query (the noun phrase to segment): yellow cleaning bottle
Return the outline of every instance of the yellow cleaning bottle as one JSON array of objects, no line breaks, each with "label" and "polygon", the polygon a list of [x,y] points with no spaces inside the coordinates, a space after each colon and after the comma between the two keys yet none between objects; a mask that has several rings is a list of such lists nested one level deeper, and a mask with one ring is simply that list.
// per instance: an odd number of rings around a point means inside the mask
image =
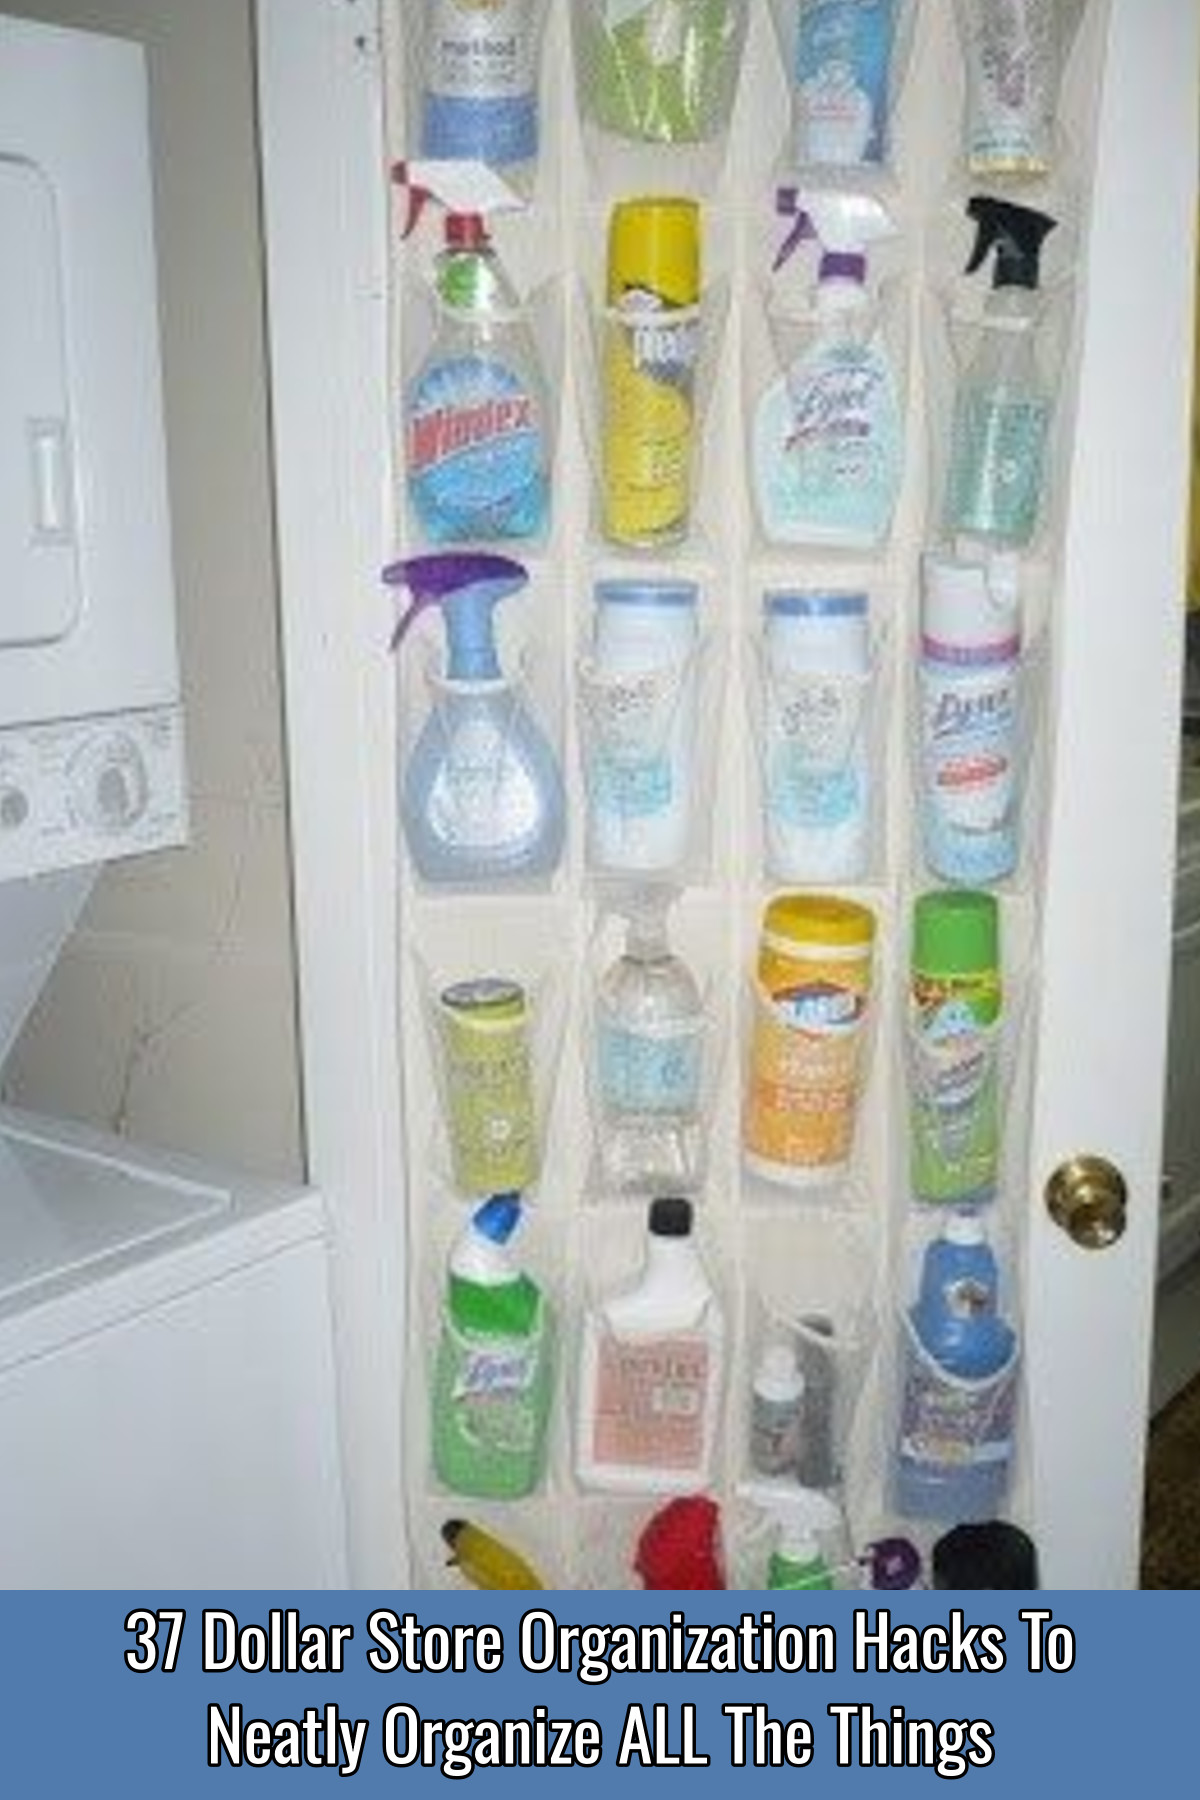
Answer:
[{"label": "yellow cleaning bottle", "polygon": [[495,1537],[464,1520],[449,1520],[443,1525],[441,1534],[451,1552],[450,1565],[456,1567],[466,1580],[481,1590],[507,1590],[542,1589],[544,1585],[529,1564]]},{"label": "yellow cleaning bottle", "polygon": [[647,548],[676,543],[686,537],[690,522],[695,431],[695,373],[700,341],[701,250],[699,206],[693,199],[651,198],[623,201],[614,208],[610,224],[602,385],[602,530],[616,544]]}]

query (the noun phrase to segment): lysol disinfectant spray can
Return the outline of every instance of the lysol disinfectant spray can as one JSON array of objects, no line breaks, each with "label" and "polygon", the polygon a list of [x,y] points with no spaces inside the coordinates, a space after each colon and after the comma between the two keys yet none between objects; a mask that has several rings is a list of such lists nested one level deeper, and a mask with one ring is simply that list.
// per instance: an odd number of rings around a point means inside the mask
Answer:
[{"label": "lysol disinfectant spray can", "polygon": [[943,880],[972,885],[988,884],[1011,875],[1017,866],[1021,783],[1019,729],[1020,622],[1016,593],[1010,585],[996,582],[982,565],[931,554],[924,563],[920,661],[921,717],[921,825],[925,859],[931,871]]},{"label": "lysol disinfectant spray can", "polygon": [[700,217],[696,201],[672,198],[625,201],[614,207],[610,229],[602,383],[602,529],[610,542],[652,548],[681,541],[689,532],[695,440],[694,380],[700,341]]},{"label": "lysol disinfectant spray can", "polygon": [[458,161],[477,160],[501,168],[533,162],[538,150],[538,55],[542,16],[541,0],[424,0],[420,149],[423,157]]}]

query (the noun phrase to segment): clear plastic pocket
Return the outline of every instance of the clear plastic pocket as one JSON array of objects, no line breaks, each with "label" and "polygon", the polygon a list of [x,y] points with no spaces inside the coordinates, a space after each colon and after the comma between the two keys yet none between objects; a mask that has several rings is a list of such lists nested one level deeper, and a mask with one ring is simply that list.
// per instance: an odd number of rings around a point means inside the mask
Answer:
[{"label": "clear plastic pocket", "polygon": [[646,184],[642,166],[647,150],[669,162],[672,191],[711,191],[722,166],[739,77],[750,9],[749,0],[576,0],[571,8],[578,110],[583,123],[585,147],[595,178],[613,184],[613,191],[635,191]]}]

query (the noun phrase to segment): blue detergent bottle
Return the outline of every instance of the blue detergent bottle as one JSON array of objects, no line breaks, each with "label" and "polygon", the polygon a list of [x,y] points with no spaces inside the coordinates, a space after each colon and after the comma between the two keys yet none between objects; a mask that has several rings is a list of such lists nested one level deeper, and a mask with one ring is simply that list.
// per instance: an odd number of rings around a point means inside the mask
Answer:
[{"label": "blue detergent bottle", "polygon": [[904,1383],[895,1470],[895,1498],[898,1511],[909,1517],[973,1521],[994,1518],[1007,1490],[1012,1456],[1017,1357],[1016,1333],[998,1312],[998,1264],[977,1216],[955,1212],[925,1252],[919,1297],[905,1318]]},{"label": "blue detergent bottle", "polygon": [[394,564],[384,571],[384,582],[407,590],[413,598],[397,627],[392,647],[397,648],[424,610],[439,608],[445,625],[447,652],[444,673],[431,676],[436,698],[401,774],[399,802],[401,819],[410,854],[421,879],[434,884],[479,885],[534,879],[552,874],[561,857],[565,832],[565,795],[560,767],[550,743],[527,709],[520,684],[503,673],[497,653],[493,617],[496,605],[525,586],[529,576],[521,563],[487,552],[424,555]]}]

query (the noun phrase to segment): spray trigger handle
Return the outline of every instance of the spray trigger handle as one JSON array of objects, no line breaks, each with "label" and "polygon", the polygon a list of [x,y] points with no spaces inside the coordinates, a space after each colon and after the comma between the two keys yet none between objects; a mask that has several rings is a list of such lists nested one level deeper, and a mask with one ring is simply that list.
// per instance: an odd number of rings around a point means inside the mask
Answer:
[{"label": "spray trigger handle", "polygon": [[423,612],[436,606],[446,614],[451,652],[451,678],[488,678],[494,670],[494,648],[491,641],[490,610],[500,600],[525,586],[529,577],[524,565],[510,558],[483,552],[425,554],[393,563],[381,572],[385,585],[406,589],[413,598],[398,620],[389,646],[395,652]]},{"label": "spray trigger handle", "polygon": [[789,231],[779,249],[772,266],[772,273],[779,273],[802,243],[818,239],[817,230],[808,212],[801,206],[799,192],[796,187],[780,187],[776,194],[776,214],[793,221]]}]

